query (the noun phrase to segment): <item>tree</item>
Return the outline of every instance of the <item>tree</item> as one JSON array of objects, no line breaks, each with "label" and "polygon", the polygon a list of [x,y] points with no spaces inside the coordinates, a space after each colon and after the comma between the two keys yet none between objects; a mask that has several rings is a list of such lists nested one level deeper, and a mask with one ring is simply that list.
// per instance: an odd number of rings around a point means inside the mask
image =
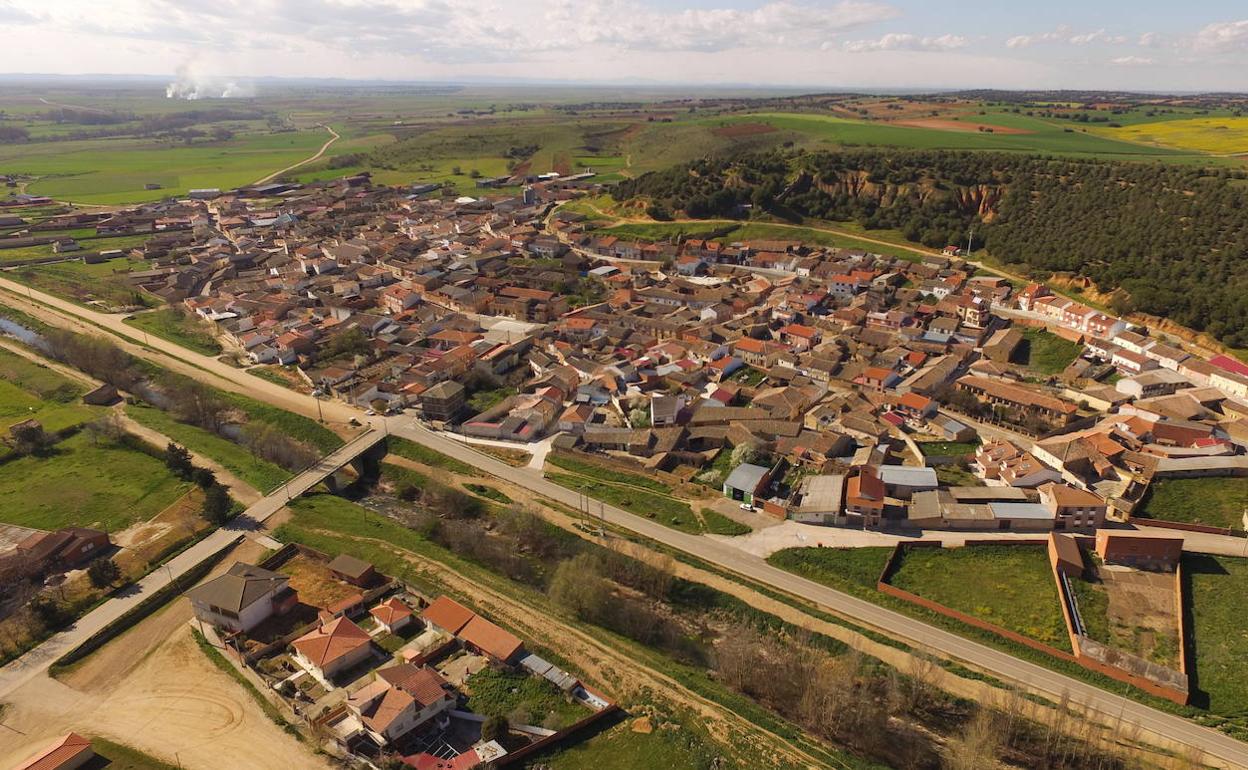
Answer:
[{"label": "tree", "polygon": [[644,407],[638,407],[629,411],[628,416],[630,425],[634,428],[641,429],[650,427],[651,423],[649,410]]},{"label": "tree", "polygon": [[192,478],[196,485],[205,490],[217,485],[215,474],[211,469],[195,467],[193,471]]},{"label": "tree", "polygon": [[37,455],[42,454],[51,448],[55,442],[52,436],[45,431],[40,423],[34,420],[29,420],[14,426],[10,429],[12,437],[14,451],[20,455]]},{"label": "tree", "polygon": [[583,620],[591,620],[600,616],[610,598],[610,588],[603,576],[600,562],[593,554],[583,553],[559,563],[552,578],[548,592],[552,600]]},{"label": "tree", "polygon": [[189,450],[173,442],[169,442],[166,447],[164,455],[164,461],[168,469],[183,479],[189,479],[194,471],[194,467]]},{"label": "tree", "polygon": [[201,513],[204,519],[215,525],[222,525],[228,520],[233,509],[233,502],[225,488],[221,485],[217,484],[205,490],[205,497]]},{"label": "tree", "polygon": [[101,442],[117,443],[127,434],[117,412],[110,410],[98,419],[85,424],[84,429],[91,438],[93,445],[97,445]]},{"label": "tree", "polygon": [[121,576],[121,570],[112,558],[102,557],[92,561],[87,568],[87,574],[90,581],[95,588],[105,588],[117,582]]},{"label": "tree", "polygon": [[28,606],[36,618],[48,629],[57,629],[69,622],[70,616],[67,608],[51,596],[41,595],[33,599]]},{"label": "tree", "polygon": [[486,718],[481,727],[481,740],[486,741],[497,740],[506,736],[510,728],[510,725],[507,717],[500,715],[493,715]]}]

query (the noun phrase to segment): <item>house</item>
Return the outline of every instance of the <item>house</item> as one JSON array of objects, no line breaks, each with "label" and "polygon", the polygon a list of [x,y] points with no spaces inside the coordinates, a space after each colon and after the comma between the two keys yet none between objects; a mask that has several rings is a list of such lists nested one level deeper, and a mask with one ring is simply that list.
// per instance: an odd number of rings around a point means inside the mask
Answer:
[{"label": "house", "polygon": [[371,639],[368,633],[346,617],[338,617],[328,623],[322,622],[316,628],[293,641],[294,657],[301,667],[326,683],[340,673],[365,661],[372,654]]},{"label": "house", "polygon": [[345,702],[348,711],[358,719],[362,730],[380,747],[389,745],[411,732],[438,718],[445,722],[444,714],[456,704],[455,690],[437,671],[427,666],[401,664],[377,671],[375,681],[349,694]]},{"label": "house", "polygon": [[1038,487],[1041,502],[1055,517],[1055,529],[1078,530],[1089,531],[1103,526],[1107,510],[1105,499],[1093,492],[1078,489],[1063,483],[1051,482]]},{"label": "house", "polygon": [[880,465],[878,469],[878,477],[884,485],[886,493],[891,496],[904,499],[910,498],[915,492],[934,489],[938,486],[938,479],[935,469],[928,467],[893,465]]},{"label": "house", "polygon": [[347,554],[340,554],[332,560],[328,566],[329,571],[337,578],[356,586],[367,588],[374,584],[378,579],[378,574],[374,566],[369,563]]},{"label": "house", "polygon": [[284,614],[294,607],[298,600],[296,591],[288,586],[288,576],[237,561],[225,574],[204,583],[187,592],[196,618],[213,626],[237,633],[245,633],[272,616]]},{"label": "house", "polygon": [[76,733],[71,732],[60,738],[50,746],[21,764],[14,767],[14,770],[75,770],[94,759],[96,755],[88,739]]},{"label": "house", "polygon": [[371,609],[370,613],[378,625],[386,629],[390,633],[396,633],[409,626],[414,622],[414,615],[413,610],[397,597],[391,597],[384,602]]},{"label": "house", "polygon": [[858,518],[865,527],[878,527],[884,514],[886,492],[884,484],[874,466],[862,466],[857,475],[850,478],[846,486],[845,512]]},{"label": "house", "polygon": [[1105,563],[1122,565],[1148,570],[1173,572],[1177,566],[1182,556],[1184,540],[1179,537],[1153,537],[1118,534],[1105,530],[1096,532],[1095,551]]},{"label": "house", "polygon": [[723,494],[730,499],[743,502],[750,505],[755,505],[755,497],[762,494],[770,483],[771,479],[771,468],[747,463],[742,463],[733,469],[722,485]]},{"label": "house", "polygon": [[420,401],[422,413],[426,420],[434,421],[451,422],[462,412],[466,404],[466,390],[460,383],[448,380],[437,384],[424,391],[420,396]]},{"label": "house", "polygon": [[842,474],[809,475],[802,480],[796,505],[790,509],[790,517],[795,521],[812,524],[835,524],[842,518],[845,489],[845,476]]},{"label": "house", "polygon": [[956,381],[958,387],[975,395],[980,401],[1016,409],[1028,414],[1033,414],[1061,424],[1067,424],[1075,419],[1077,412],[1076,405],[1051,396],[1034,392],[1024,387],[988,377],[973,375],[965,375]]},{"label": "house", "polygon": [[89,528],[73,527],[51,532],[35,532],[17,544],[18,553],[30,564],[37,565],[39,569],[65,571],[80,567],[103,554],[112,544],[107,533]]},{"label": "house", "polygon": [[456,635],[467,648],[487,657],[497,664],[510,665],[518,661],[524,651],[523,643],[514,635],[481,616],[474,615]]},{"label": "house", "polygon": [[421,612],[421,616],[430,627],[453,636],[457,634],[476,614],[472,611],[447,596],[440,596]]}]

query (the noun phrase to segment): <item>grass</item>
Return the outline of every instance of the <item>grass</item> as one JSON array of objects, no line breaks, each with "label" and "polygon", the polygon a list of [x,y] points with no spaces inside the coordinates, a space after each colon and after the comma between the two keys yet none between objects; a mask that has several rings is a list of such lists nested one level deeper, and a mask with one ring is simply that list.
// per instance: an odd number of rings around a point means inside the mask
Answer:
[{"label": "grass", "polygon": [[492,408],[507,398],[514,395],[518,392],[515,388],[506,387],[489,390],[479,390],[467,399],[467,406],[475,413],[480,413]]},{"label": "grass", "polygon": [[547,456],[547,462],[562,469],[603,482],[620,485],[625,485],[642,488],[665,495],[671,495],[671,490],[667,485],[639,474],[607,468],[599,465],[562,454],[553,453]]},{"label": "grass", "polygon": [[219,395],[245,414],[249,422],[262,422],[270,425],[289,437],[314,447],[324,454],[328,454],[343,445],[344,441],[339,435],[310,418],[287,411],[235,393],[220,392]]},{"label": "grass", "polygon": [[1190,625],[1195,641],[1196,684],[1207,699],[1207,708],[1216,715],[1237,716],[1241,731],[1248,737],[1248,677],[1244,676],[1243,662],[1248,659],[1248,629],[1245,625],[1243,611],[1244,596],[1248,588],[1248,559],[1190,553],[1183,555],[1184,593],[1190,604]]},{"label": "grass", "polygon": [[712,509],[703,507],[700,513],[707,532],[713,534],[732,536],[746,535],[752,532],[753,528],[728,517]]},{"label": "grass", "polygon": [[135,307],[150,304],[155,300],[142,294],[124,281],[125,274],[135,269],[144,269],[148,266],[141,260],[124,257],[90,265],[79,261],[26,266],[7,273],[8,277],[31,287],[80,304],[98,307],[102,306],[109,310]]},{"label": "grass", "polygon": [[547,727],[551,729],[562,729],[589,715],[587,708],[568,701],[557,688],[545,680],[524,674],[498,670],[487,667],[467,679],[465,689],[470,693],[467,703],[467,709],[484,716],[512,716],[514,722]]},{"label": "grass", "polygon": [[540,754],[542,765],[554,770],[580,770],[587,767],[596,770],[633,770],[640,767],[653,768],[679,768],[683,770],[709,770],[716,765],[715,758],[704,742],[687,729],[673,730],[654,729],[650,734],[633,731],[630,721],[625,721],[571,745],[562,746],[547,754]]},{"label": "grass", "polygon": [[[321,128],[282,133],[247,133],[225,142],[206,142],[189,145],[162,144],[156,140],[124,138],[98,139],[0,147],[0,165],[10,171],[42,177],[29,186],[29,192],[78,203],[101,204],[133,203],[159,200],[197,187],[227,189],[249,184],[269,172],[284,168],[316,152],[327,136]],[[163,189],[151,191],[143,189],[146,183],[159,183]]]},{"label": "grass", "polygon": [[[80,256],[85,252],[96,252],[131,249],[144,243],[153,236],[146,234],[137,235],[115,235],[74,238],[82,248],[78,251],[56,254],[51,243],[13,248],[0,249],[0,264],[13,265],[49,258],[68,260],[57,264],[86,266]],[[40,233],[39,236],[52,236],[56,233]],[[86,267],[97,267],[108,262],[104,262]]]},{"label": "grass", "polygon": [[0,498],[6,502],[0,509],[0,519],[7,523],[49,530],[70,526],[93,527],[115,533],[136,522],[148,520],[183,496],[191,486],[175,478],[157,458],[127,446],[108,443],[93,444],[92,439],[83,432],[57,444],[52,454],[43,457],[25,456],[0,465]]},{"label": "grass", "polygon": [[476,469],[466,463],[409,440],[391,436],[388,440],[388,448],[391,453],[434,468],[438,468],[463,475],[479,475]]},{"label": "grass", "polygon": [[96,418],[103,410],[82,404],[76,401],[86,388],[50,368],[39,364],[8,350],[0,349],[0,428],[7,428],[11,423],[30,418],[38,419],[47,431],[57,431]]},{"label": "grass", "polygon": [[496,488],[491,486],[480,484],[466,484],[465,488],[474,494],[487,499],[504,504],[509,504],[513,502],[511,498]]},{"label": "grass", "polygon": [[1027,328],[1023,332],[1026,349],[1026,366],[1043,375],[1052,375],[1059,374],[1077,358],[1082,350],[1080,345],[1038,328]]},{"label": "grass", "polygon": [[130,405],[126,407],[126,414],[139,423],[166,436],[194,452],[210,458],[259,491],[265,492],[274,488],[293,476],[288,470],[257,457],[246,448],[202,428],[177,421],[166,412],[154,407],[142,405]]},{"label": "grass", "polygon": [[919,449],[925,457],[930,456],[960,456],[974,454],[979,446],[979,441],[963,442],[931,441],[933,442],[916,442]]},{"label": "grass", "polygon": [[[1108,594],[1103,584],[1081,578],[1072,578],[1069,582],[1079,610],[1079,615],[1084,624],[1085,632],[1088,637],[1107,645],[1113,643],[1108,612]],[[1085,551],[1084,558],[1090,558]]]},{"label": "grass", "polygon": [[[546,477],[561,486],[584,493],[595,500],[599,500],[638,515],[653,519],[674,529],[699,535],[704,529],[687,503],[640,489],[621,486],[610,483],[595,481],[579,475],[547,472]],[[594,514],[592,501],[589,513]]]},{"label": "grass", "polygon": [[876,588],[879,577],[893,549],[889,547],[867,547],[850,549],[828,548],[790,548],[777,551],[766,559],[770,564],[853,595],[874,600],[879,595]]},{"label": "grass", "polygon": [[1240,529],[1245,527],[1243,517],[1248,505],[1248,477],[1208,477],[1204,478],[1159,478],[1152,481],[1139,509],[1133,514],[1138,517]]},{"label": "grass", "polygon": [[[108,761],[104,766],[109,770],[176,770],[177,766],[155,758],[136,749],[116,743],[100,737],[91,738],[91,745],[98,756]],[[89,762],[85,767],[91,768],[96,766]]]},{"label": "grass", "polygon": [[160,309],[131,316],[123,320],[126,324],[204,355],[215,356],[222,352],[222,347],[213,335],[198,321],[185,312],[170,307]]},{"label": "grass", "polygon": [[907,549],[889,582],[894,586],[1055,647],[1069,651],[1069,641],[1061,611],[1057,592],[1045,548],[1030,546],[977,546],[952,549],[936,548]]}]

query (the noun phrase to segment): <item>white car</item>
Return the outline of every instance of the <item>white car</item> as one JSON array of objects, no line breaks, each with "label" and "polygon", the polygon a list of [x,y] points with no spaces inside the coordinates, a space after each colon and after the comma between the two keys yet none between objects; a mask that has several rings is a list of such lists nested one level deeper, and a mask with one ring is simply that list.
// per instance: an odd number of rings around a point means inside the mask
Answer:
[{"label": "white car", "polygon": [[740,509],[744,511],[752,511],[754,510],[753,506],[747,503],[741,503],[739,506]]},{"label": "white car", "polygon": [[372,409],[368,409],[367,411],[366,409],[366,415],[371,417],[372,416],[376,416],[376,411]]}]

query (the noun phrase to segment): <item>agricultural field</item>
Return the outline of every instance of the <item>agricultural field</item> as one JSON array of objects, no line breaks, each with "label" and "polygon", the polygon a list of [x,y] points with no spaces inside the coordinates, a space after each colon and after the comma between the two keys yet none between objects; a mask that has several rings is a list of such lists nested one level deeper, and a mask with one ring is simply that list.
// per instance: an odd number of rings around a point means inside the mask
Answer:
[{"label": "agricultural field", "polygon": [[[315,153],[328,137],[324,131],[315,128],[291,132],[243,134],[227,141],[188,145],[161,145],[153,141],[133,138],[115,138],[0,146],[0,172],[25,174],[41,177],[27,187],[30,193],[78,203],[102,205],[159,200],[167,196],[182,194],[191,188],[216,187],[224,189],[249,184],[271,172],[278,171]],[[147,184],[160,184],[162,189],[144,190]]]},{"label": "agricultural field", "polygon": [[1202,478],[1158,478],[1151,482],[1143,500],[1133,515],[1138,517],[1240,529],[1245,529],[1243,518],[1248,507],[1248,478],[1226,477]]},{"label": "agricultural field", "polygon": [[83,252],[94,252],[129,249],[140,245],[149,239],[149,235],[94,236],[94,228],[83,228],[78,230],[62,231],[50,231],[39,233],[40,237],[74,238],[82,248],[81,251],[67,253],[63,255],[56,254],[51,243],[39,245],[4,249],[0,249],[0,263],[8,266],[55,257],[81,262],[79,255]]},{"label": "agricultural field", "polygon": [[0,498],[6,502],[0,510],[0,520],[10,524],[52,530],[67,526],[84,526],[117,532],[136,522],[148,520],[184,495],[191,486],[172,475],[161,460],[142,451],[102,440],[98,442],[84,431],[57,444],[51,452],[43,456],[25,456],[0,465]]},{"label": "agricultural field", "polygon": [[1096,128],[1095,134],[1146,145],[1223,155],[1248,154],[1248,117],[1219,116],[1215,117],[1189,117],[1157,122],[1142,122],[1115,128]]},{"label": "agricultural field", "polygon": [[918,548],[905,551],[889,582],[896,587],[1058,648],[1069,650],[1069,641],[1048,559],[1044,548],[1028,546],[978,546],[951,549],[941,548]]}]

